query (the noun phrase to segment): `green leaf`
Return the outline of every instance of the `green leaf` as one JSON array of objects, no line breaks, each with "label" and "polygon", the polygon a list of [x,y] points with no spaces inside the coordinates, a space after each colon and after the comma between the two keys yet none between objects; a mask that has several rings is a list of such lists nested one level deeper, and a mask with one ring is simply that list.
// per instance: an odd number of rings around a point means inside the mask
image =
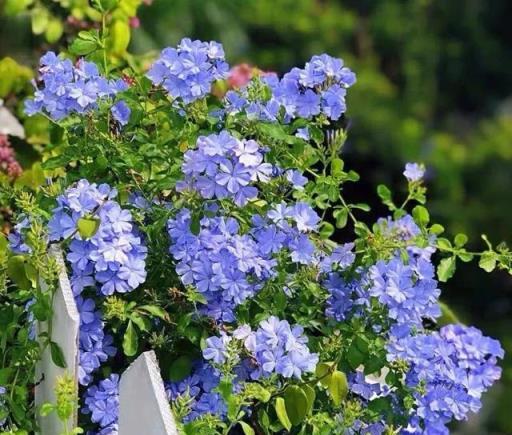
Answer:
[{"label": "green leaf", "polygon": [[53,363],[59,367],[64,368],[68,367],[67,366],[64,355],[61,348],[60,347],[56,342],[52,341],[51,340],[49,344],[50,346],[50,351]]},{"label": "green leaf", "polygon": [[192,234],[197,235],[199,234],[201,230],[201,226],[200,222],[201,218],[201,214],[199,213],[193,213],[192,218],[191,216],[190,230]]},{"label": "green leaf", "polygon": [[340,371],[336,371],[331,375],[328,390],[335,405],[339,406],[348,394],[348,385],[346,377],[344,373]]},{"label": "green leaf", "polygon": [[167,312],[162,308],[158,306],[152,305],[144,305],[140,307],[140,309],[146,311],[154,316],[166,321],[169,321],[169,316]]},{"label": "green leaf", "polygon": [[344,164],[343,160],[339,158],[334,158],[331,163],[331,172],[333,176],[338,176],[342,174],[343,174],[343,170]]},{"label": "green leaf", "polygon": [[468,237],[464,234],[462,233],[460,233],[456,235],[454,241],[456,247],[461,247],[465,245],[468,241]]},{"label": "green leaf", "polygon": [[307,413],[311,415],[316,397],[316,394],[314,388],[307,384],[306,384],[302,386],[302,389],[306,395],[308,404],[308,408]]},{"label": "green leaf", "polygon": [[26,257],[22,255],[17,255],[9,258],[7,266],[7,273],[10,279],[21,289],[27,290],[31,288],[31,281],[27,278],[25,269]]},{"label": "green leaf", "polygon": [[100,219],[95,217],[81,217],[77,223],[77,228],[80,235],[84,239],[88,239],[94,236],[98,230],[100,225]]},{"label": "green leaf", "polygon": [[168,376],[169,380],[173,382],[177,382],[182,380],[190,374],[192,367],[192,358],[188,355],[182,355],[175,360],[169,367]]},{"label": "green leaf", "polygon": [[239,421],[239,423],[242,428],[244,434],[247,435],[255,435],[255,431],[245,422],[241,421]]},{"label": "green leaf", "polygon": [[358,209],[367,212],[369,212],[371,209],[369,205],[364,203],[356,203],[358,204],[353,204],[349,206],[353,209]]},{"label": "green leaf", "polygon": [[35,1],[33,0],[8,0],[5,2],[4,11],[7,16],[9,16],[16,15],[26,10],[28,6],[29,6]]},{"label": "green leaf", "polygon": [[48,42],[52,44],[58,41],[61,37],[64,31],[64,27],[60,19],[53,17],[49,20],[45,33],[45,37]]},{"label": "green leaf", "polygon": [[445,229],[444,228],[442,225],[438,224],[435,224],[430,227],[430,232],[433,234],[438,235],[443,233]]},{"label": "green leaf", "polygon": [[37,7],[32,10],[31,16],[31,20],[32,32],[36,35],[42,34],[47,28],[50,16],[48,10],[43,7]]},{"label": "green leaf", "polygon": [[10,367],[5,367],[7,368],[1,368],[0,371],[0,385],[4,386],[11,382],[10,381],[10,380],[14,373],[14,368]]},{"label": "green leaf", "polygon": [[122,56],[126,51],[128,47],[130,40],[131,33],[129,24],[123,20],[115,20],[110,27],[110,40],[111,44],[110,48],[113,54],[118,56]]},{"label": "green leaf", "polygon": [[38,279],[39,278],[37,270],[31,263],[27,262],[26,262],[24,266],[25,271],[25,275],[31,283],[32,287],[35,288],[37,287]]},{"label": "green leaf", "polygon": [[90,54],[98,48],[98,45],[96,41],[85,40],[80,38],[76,38],[71,44],[69,48],[70,53],[79,56],[84,56]]},{"label": "green leaf", "polygon": [[138,347],[138,335],[135,327],[131,319],[129,322],[123,338],[123,350],[126,356],[133,356],[136,354]]},{"label": "green leaf", "polygon": [[322,362],[318,364],[317,365],[316,370],[315,372],[316,376],[320,381],[323,386],[327,387],[329,384],[331,375],[334,370],[333,369],[334,362]]},{"label": "green leaf", "polygon": [[295,385],[291,385],[286,388],[284,395],[286,409],[286,412],[288,416],[291,423],[295,426],[301,423],[304,419],[308,411],[308,400],[306,395],[304,391],[299,387]]},{"label": "green leaf", "polygon": [[437,241],[437,245],[439,249],[444,250],[451,250],[452,248],[451,242],[448,239],[444,238],[439,238]]},{"label": "green leaf", "polygon": [[39,414],[44,417],[48,416],[51,413],[56,410],[56,406],[54,404],[50,403],[45,403],[41,406]]},{"label": "green leaf", "polygon": [[348,215],[348,210],[344,208],[340,208],[342,209],[338,209],[333,212],[333,215],[336,220],[336,227],[340,229],[345,227],[347,223]]},{"label": "green leaf", "polygon": [[320,227],[319,234],[321,239],[328,239],[334,232],[334,226],[328,222],[324,221],[321,225]]},{"label": "green leaf", "polygon": [[495,252],[491,251],[487,251],[482,254],[482,255],[479,261],[479,267],[481,268],[487,272],[491,272],[495,269],[497,261],[497,255]]},{"label": "green leaf", "polygon": [[441,260],[441,261],[437,269],[437,273],[439,281],[444,282],[448,281],[453,275],[455,271],[456,267],[456,257],[452,256]]},{"label": "green leaf", "polygon": [[291,430],[292,425],[289,418],[287,414],[286,408],[285,401],[282,397],[277,397],[274,405],[276,413],[276,414],[280,422],[287,431]]},{"label": "green leaf", "polygon": [[391,199],[391,193],[390,189],[386,186],[382,184],[379,184],[377,188],[377,193],[378,195],[381,199],[386,201]]},{"label": "green leaf", "polygon": [[426,226],[429,223],[430,217],[428,210],[424,207],[419,205],[412,210],[412,214],[415,221],[422,226]]}]

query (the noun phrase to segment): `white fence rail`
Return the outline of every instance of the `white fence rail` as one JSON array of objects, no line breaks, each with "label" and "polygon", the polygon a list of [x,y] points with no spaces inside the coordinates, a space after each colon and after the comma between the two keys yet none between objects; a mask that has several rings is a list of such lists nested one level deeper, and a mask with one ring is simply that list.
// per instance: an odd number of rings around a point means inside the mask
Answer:
[{"label": "white fence rail", "polygon": [[[121,376],[119,391],[119,435],[178,435],[177,427],[168,402],[155,353],[150,351],[141,354]],[[78,387],[78,372],[79,350],[78,343],[80,319],[68,278],[62,253],[56,249],[51,249],[61,268],[59,279],[59,287],[56,292],[53,301],[52,335],[51,339],[59,345],[63,352],[67,367],[63,369],[54,364],[51,357],[50,348],[46,349],[36,369],[35,403],[38,408],[45,402],[55,403],[54,391],[58,377],[66,373],[74,377]],[[63,432],[63,427],[54,412],[45,417],[37,416],[41,435],[55,435]],[[76,426],[78,417],[75,415],[66,422],[69,430]],[[47,323],[37,322],[37,333],[47,331]]]}]

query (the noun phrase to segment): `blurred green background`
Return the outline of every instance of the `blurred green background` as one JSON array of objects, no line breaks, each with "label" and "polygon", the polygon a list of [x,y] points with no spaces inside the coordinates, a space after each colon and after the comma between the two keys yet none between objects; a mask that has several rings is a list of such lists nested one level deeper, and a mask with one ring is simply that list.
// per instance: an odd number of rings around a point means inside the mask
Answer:
[{"label": "blurred green background", "polygon": [[[132,29],[130,52],[144,54],[175,44],[184,36],[222,42],[231,65],[246,62],[264,69],[282,73],[322,52],[341,57],[357,73],[358,83],[350,90],[348,99],[350,130],[345,152],[346,163],[359,172],[363,180],[349,194],[354,198],[374,204],[374,216],[386,212],[377,205],[375,190],[376,184],[385,183],[399,192],[403,187],[401,172],[406,161],[421,161],[427,165],[431,214],[453,234],[466,231],[475,247],[481,247],[480,234],[486,233],[491,240],[511,243],[512,185],[512,7],[511,0],[292,0],[146,0],[138,10],[140,26]],[[7,55],[33,69],[41,53],[47,49],[65,45],[79,26],[65,16],[87,7],[87,0],[0,0],[0,60]],[[508,353],[512,352],[512,276],[498,272],[488,275],[473,264],[459,266],[457,277],[443,286],[443,295],[462,319],[501,339]],[[460,434],[512,434],[512,358],[507,358],[502,382],[488,397],[484,412],[472,421],[455,429]],[[63,23],[60,37],[54,24],[52,38],[48,38],[48,28],[34,36],[34,7],[45,7],[50,17]],[[32,151],[21,141],[14,141],[23,163]],[[44,147],[44,139],[28,138],[37,147]],[[2,94],[2,66],[0,62],[0,98]],[[22,86],[16,90],[18,97],[27,91]]]}]

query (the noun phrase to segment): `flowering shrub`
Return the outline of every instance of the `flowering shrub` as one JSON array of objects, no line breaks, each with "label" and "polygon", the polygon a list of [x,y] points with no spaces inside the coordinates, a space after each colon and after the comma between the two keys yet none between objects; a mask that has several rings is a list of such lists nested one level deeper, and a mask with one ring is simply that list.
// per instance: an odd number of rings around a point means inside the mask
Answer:
[{"label": "flowering shrub", "polygon": [[[80,427],[91,434],[117,434],[118,376],[140,352],[151,347],[157,353],[171,406],[185,433],[409,434],[447,433],[451,420],[463,420],[481,407],[481,396],[500,376],[499,361],[504,355],[500,344],[474,328],[460,325],[440,299],[439,283],[451,278],[458,262],[478,258],[485,270],[510,269],[512,256],[504,245],[494,248],[489,241],[483,253],[466,251],[467,236],[444,238],[442,225],[432,224],[426,207],[425,168],[417,164],[406,165],[407,196],[399,207],[383,184],[376,190],[390,214],[372,223],[366,215],[368,205],[350,203],[343,187],[360,176],[344,167],[342,148],[346,138],[347,89],[355,83],[355,74],[339,60],[323,54],[282,76],[257,76],[219,100],[210,91],[215,81],[227,78],[228,67],[220,43],[184,40],[175,48],[167,48],[144,75],[127,67],[109,68],[92,63],[99,53],[73,63],[50,53],[43,56],[39,89],[26,106],[28,113],[41,113],[52,119],[53,148],[42,166],[53,180],[36,192],[16,191],[19,221],[0,257],[4,284],[15,283],[21,291],[12,293],[10,304],[27,325],[31,318],[51,321],[50,303],[57,271],[46,246],[54,242],[63,249],[80,317]],[[30,427],[9,401],[0,401],[5,430]],[[55,364],[65,364],[50,336],[30,341],[38,355],[42,346],[51,346]],[[15,369],[0,378],[7,395],[16,390]]]}]

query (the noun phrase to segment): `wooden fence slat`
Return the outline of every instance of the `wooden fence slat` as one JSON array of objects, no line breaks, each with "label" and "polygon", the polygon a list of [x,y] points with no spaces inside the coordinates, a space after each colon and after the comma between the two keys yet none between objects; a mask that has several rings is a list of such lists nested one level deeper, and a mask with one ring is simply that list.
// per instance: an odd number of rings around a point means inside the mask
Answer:
[{"label": "wooden fence slat", "polygon": [[[67,367],[65,369],[57,366],[53,363],[49,347],[43,352],[42,358],[36,367],[35,403],[37,408],[37,417],[42,435],[55,435],[63,432],[63,423],[59,421],[55,413],[45,417],[39,416],[39,409],[41,405],[47,402],[55,403],[55,395],[54,390],[57,378],[67,373],[75,379],[78,389],[78,368],[79,346],[78,348],[80,318],[67,274],[62,252],[56,247],[52,246],[50,251],[57,261],[61,269],[59,276],[59,286],[55,293],[53,301],[52,334],[51,339],[59,345],[63,352]],[[47,322],[37,322],[36,328],[38,334],[48,330]],[[69,431],[76,426],[77,417],[75,414],[67,423]]]},{"label": "wooden fence slat", "polygon": [[119,389],[120,393],[119,430],[119,435],[178,435],[177,427],[168,402],[155,353],[151,350],[141,354],[124,373],[121,377]]}]

